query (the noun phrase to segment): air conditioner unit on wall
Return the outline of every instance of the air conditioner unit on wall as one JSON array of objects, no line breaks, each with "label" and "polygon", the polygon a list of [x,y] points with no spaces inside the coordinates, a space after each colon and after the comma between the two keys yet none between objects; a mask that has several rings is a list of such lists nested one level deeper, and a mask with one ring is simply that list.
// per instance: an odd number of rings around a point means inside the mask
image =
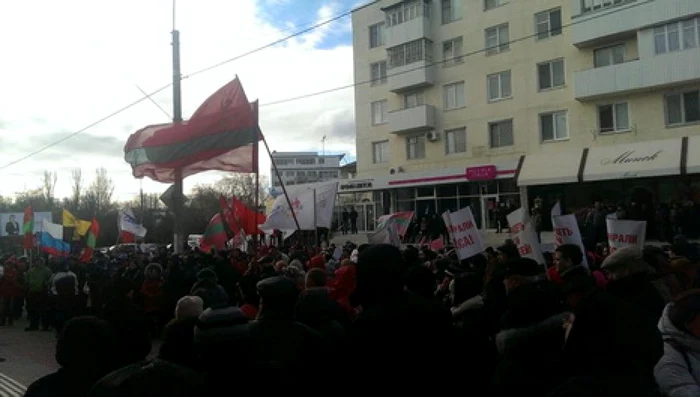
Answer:
[{"label": "air conditioner unit on wall", "polygon": [[439,135],[438,133],[434,131],[429,131],[431,132],[427,132],[426,135],[425,134],[427,140],[433,142],[439,140]]}]

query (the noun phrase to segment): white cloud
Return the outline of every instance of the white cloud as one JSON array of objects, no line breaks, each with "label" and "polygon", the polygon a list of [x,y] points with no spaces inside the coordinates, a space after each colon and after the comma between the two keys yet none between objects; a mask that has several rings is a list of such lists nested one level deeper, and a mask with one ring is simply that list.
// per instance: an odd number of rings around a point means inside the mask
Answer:
[{"label": "white cloud", "polygon": [[[92,123],[142,96],[136,85],[149,92],[171,82],[171,1],[148,1],[128,0],[110,3],[85,0],[5,2],[0,6],[0,14],[9,16],[0,27],[0,37],[11,38],[0,41],[3,62],[0,68],[0,167]],[[332,30],[345,28],[349,21],[341,20],[283,44],[262,51],[183,81],[183,113],[187,118],[208,95],[238,74],[250,99],[261,99],[261,126],[273,150],[320,150],[322,135],[328,135],[326,150],[354,152],[353,89],[348,89],[324,95],[271,106],[265,104],[352,83],[352,49],[350,44],[329,49],[315,48]],[[118,197],[125,200],[138,191],[139,181],[132,178],[130,168],[123,160],[122,147],[131,132],[144,125],[168,121],[166,116],[152,102],[143,102],[69,140],[14,166],[0,171],[0,196],[39,186],[43,170],[56,170],[59,174],[58,195],[68,195],[71,169],[79,167],[91,178],[94,168],[106,166],[116,183]],[[288,34],[288,25],[284,20],[273,26],[259,18],[262,5],[271,0],[201,0],[196,2],[178,2],[177,26],[181,33],[182,53],[182,70],[185,75],[274,41]],[[340,12],[339,3],[330,2],[305,20],[324,20]],[[169,112],[172,108],[171,90],[167,89],[152,98]],[[200,182],[210,182],[219,177],[216,172],[186,179],[186,189]],[[162,192],[167,186],[146,180],[143,187],[148,191]],[[269,171],[269,158],[261,154],[261,170]]]}]

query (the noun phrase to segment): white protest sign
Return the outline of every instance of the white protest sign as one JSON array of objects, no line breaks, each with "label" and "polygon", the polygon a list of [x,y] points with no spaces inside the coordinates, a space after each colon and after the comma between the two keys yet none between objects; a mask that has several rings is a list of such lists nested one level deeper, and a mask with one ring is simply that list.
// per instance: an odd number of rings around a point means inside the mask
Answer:
[{"label": "white protest sign", "polygon": [[460,259],[466,259],[484,251],[483,242],[472,213],[470,207],[466,207],[456,212],[447,212],[442,215],[450,220],[446,223],[450,236],[451,241]]},{"label": "white protest sign", "polygon": [[586,250],[583,244],[582,238],[576,217],[572,214],[567,215],[553,216],[552,219],[555,241],[555,247],[556,247],[566,244],[572,244],[578,246],[583,254],[583,264],[587,266]]},{"label": "white protest sign", "polygon": [[607,218],[606,220],[608,237],[608,242],[611,253],[618,249],[628,246],[637,246],[641,249],[644,245],[646,232],[646,221],[619,220]]},{"label": "white protest sign", "polygon": [[531,223],[529,217],[524,208],[522,207],[507,215],[507,220],[510,227],[511,238],[513,239],[517,247],[521,257],[526,257],[534,260],[541,265],[545,263],[541,250],[541,247],[534,227]]}]

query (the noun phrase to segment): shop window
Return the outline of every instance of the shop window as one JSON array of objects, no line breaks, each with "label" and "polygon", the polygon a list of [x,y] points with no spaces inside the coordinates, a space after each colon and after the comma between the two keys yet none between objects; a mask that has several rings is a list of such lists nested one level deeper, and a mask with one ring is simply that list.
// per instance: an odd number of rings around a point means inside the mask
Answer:
[{"label": "shop window", "polygon": [[516,180],[514,178],[512,179],[507,179],[499,180],[497,181],[499,194],[508,193],[519,193],[519,189],[517,186]]},{"label": "shop window", "polygon": [[437,194],[438,198],[447,197],[453,197],[458,195],[457,190],[457,185],[455,184],[450,184],[448,185],[441,185],[437,186]]},{"label": "shop window", "polygon": [[406,188],[402,189],[398,189],[396,190],[396,194],[397,200],[403,200],[414,199],[416,196],[416,192],[414,188]]},{"label": "shop window", "polygon": [[419,187],[415,190],[417,190],[417,197],[425,198],[428,197],[435,197],[435,190],[433,186],[429,186],[431,187]]},{"label": "shop window", "polygon": [[481,195],[480,188],[478,183],[466,183],[464,184],[460,184],[459,187],[459,192],[460,196],[477,196]]},{"label": "shop window", "polygon": [[451,212],[457,211],[462,208],[459,207],[458,199],[456,198],[448,198],[446,199],[439,199],[438,202],[438,209],[437,213],[440,214],[444,213],[446,211],[453,211]]}]

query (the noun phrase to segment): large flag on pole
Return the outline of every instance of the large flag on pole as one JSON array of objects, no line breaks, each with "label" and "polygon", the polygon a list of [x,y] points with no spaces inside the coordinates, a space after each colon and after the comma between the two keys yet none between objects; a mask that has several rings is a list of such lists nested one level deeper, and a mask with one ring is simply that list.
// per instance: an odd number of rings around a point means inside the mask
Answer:
[{"label": "large flag on pole", "polygon": [[40,238],[40,242],[42,251],[55,256],[68,256],[71,252],[69,243],[62,241],[63,235],[63,226],[60,224],[54,224],[43,218]]},{"label": "large flag on pole", "polygon": [[92,223],[89,221],[82,220],[78,218],[70,212],[68,210],[64,209],[62,213],[62,223],[64,227],[70,227],[75,228],[76,232],[80,237],[86,235],[90,228]]},{"label": "large flag on pole", "polygon": [[257,102],[250,104],[237,77],[204,101],[189,120],[178,124],[162,124],[148,126],[131,135],[125,146],[125,159],[132,167],[134,176],[138,178],[147,177],[160,182],[171,183],[175,181],[175,170],[181,170],[183,178],[201,172],[211,170],[245,173],[257,172],[254,154],[254,143],[261,139],[257,116]]},{"label": "large flag on pole", "polygon": [[97,245],[97,240],[99,236],[99,224],[97,220],[93,217],[90,227],[87,238],[86,245],[80,259],[81,262],[85,263],[89,262],[92,258],[95,249]]},{"label": "large flag on pole", "polygon": [[34,237],[33,233],[34,227],[34,214],[33,210],[31,206],[27,206],[24,211],[23,224],[22,230],[23,238],[23,249],[32,249],[34,246]]}]

